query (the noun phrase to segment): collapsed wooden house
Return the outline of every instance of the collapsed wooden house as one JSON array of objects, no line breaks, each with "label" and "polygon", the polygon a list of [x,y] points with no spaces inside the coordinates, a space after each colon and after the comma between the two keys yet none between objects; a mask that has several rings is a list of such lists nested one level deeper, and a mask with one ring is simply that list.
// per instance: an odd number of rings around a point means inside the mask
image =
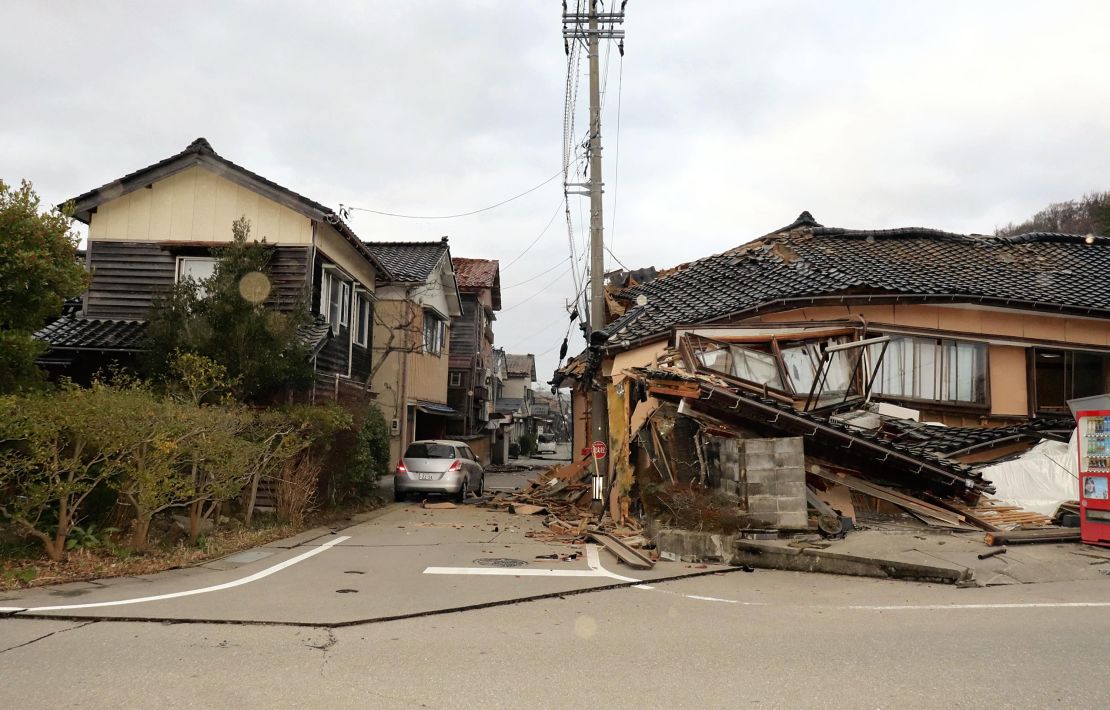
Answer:
[{"label": "collapsed wooden house", "polygon": [[855,500],[864,507],[910,513],[929,524],[993,529],[1046,524],[1048,517],[992,503],[993,484],[981,471],[987,463],[1020,455],[1044,440],[1067,441],[1074,427],[1066,401],[1110,390],[1110,293],[1096,278],[1110,263],[1110,238],[1040,233],[1008,237],[965,235],[918,228],[874,231],[824,227],[805,212],[793,224],[743,246],[665,271],[641,271],[611,286],[606,296],[611,321],[591,339],[595,344],[560,368],[552,384],[574,387],[575,451],[588,446],[590,389],[603,388],[607,392],[609,440],[608,503],[615,517],[643,502],[646,485],[691,483],[734,497],[751,527],[805,528],[830,509],[842,512]]}]

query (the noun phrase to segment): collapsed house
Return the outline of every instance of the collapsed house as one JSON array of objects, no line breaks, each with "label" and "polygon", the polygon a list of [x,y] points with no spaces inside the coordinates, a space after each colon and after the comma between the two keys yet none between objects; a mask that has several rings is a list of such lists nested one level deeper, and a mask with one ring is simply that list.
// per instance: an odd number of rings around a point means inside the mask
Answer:
[{"label": "collapsed house", "polygon": [[609,444],[606,499],[613,519],[622,523],[653,501],[660,487],[698,487],[732,501],[744,529],[845,531],[853,517],[912,516],[925,525],[994,531],[1051,524],[1047,515],[1000,502],[984,468],[1023,456],[1044,441],[1067,443],[1074,427],[1066,401],[1110,391],[1110,293],[1097,278],[1110,263],[1110,238],[1042,233],[1005,237],[966,235],[919,228],[872,231],[825,227],[804,211],[793,224],[740,247],[668,270],[640,270],[612,279],[606,295],[609,323],[591,338],[592,346],[557,370],[553,385],[573,387],[575,451],[588,447],[590,389],[607,392]]}]

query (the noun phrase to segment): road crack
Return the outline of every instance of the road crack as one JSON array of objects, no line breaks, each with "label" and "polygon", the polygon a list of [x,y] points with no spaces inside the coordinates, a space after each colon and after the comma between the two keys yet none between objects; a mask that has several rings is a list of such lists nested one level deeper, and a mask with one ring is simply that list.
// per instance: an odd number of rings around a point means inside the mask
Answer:
[{"label": "road crack", "polygon": [[31,645],[58,634],[79,629],[98,622],[98,620],[91,620],[80,624],[48,633],[23,643],[19,644],[0,650],[1,654]]}]

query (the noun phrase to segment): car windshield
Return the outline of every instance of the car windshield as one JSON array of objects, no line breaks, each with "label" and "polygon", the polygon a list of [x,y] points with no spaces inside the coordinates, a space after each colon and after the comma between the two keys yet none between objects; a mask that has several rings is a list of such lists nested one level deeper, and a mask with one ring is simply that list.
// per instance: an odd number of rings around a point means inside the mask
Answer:
[{"label": "car windshield", "polygon": [[452,446],[442,444],[422,443],[416,443],[409,446],[405,454],[406,458],[450,459],[456,458],[456,453]]}]

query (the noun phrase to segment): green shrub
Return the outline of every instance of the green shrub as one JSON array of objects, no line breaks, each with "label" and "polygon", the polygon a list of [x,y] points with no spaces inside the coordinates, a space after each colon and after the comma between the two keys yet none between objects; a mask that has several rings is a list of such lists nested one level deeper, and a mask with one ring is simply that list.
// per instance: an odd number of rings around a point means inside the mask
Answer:
[{"label": "green shrub", "polygon": [[519,437],[519,447],[520,455],[526,457],[533,455],[538,451],[538,446],[536,436],[526,432]]}]

